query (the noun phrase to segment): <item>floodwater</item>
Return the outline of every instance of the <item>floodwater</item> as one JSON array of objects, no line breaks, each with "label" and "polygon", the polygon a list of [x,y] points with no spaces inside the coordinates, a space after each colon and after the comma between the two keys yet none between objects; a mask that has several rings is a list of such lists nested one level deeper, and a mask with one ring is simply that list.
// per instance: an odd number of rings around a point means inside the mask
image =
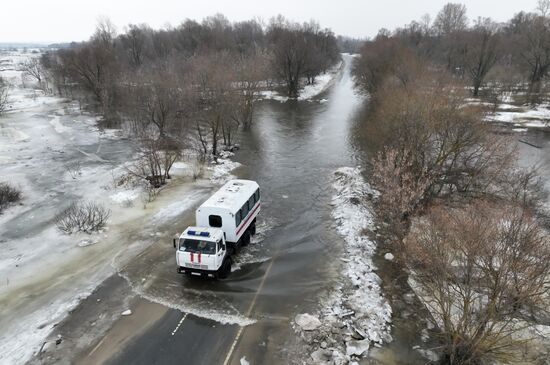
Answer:
[{"label": "floodwater", "polygon": [[[233,274],[227,280],[215,281],[175,276],[174,256],[168,235],[164,244],[154,245],[122,269],[120,274],[144,297],[190,314],[179,331],[192,331],[195,335],[209,338],[222,349],[219,357],[213,357],[212,350],[191,344],[195,355],[190,354],[190,349],[180,346],[156,355],[150,353],[150,339],[160,337],[168,322],[180,319],[172,313],[142,334],[114,357],[110,363],[177,363],[180,350],[191,363],[236,363],[244,356],[253,363],[272,364],[300,362],[309,355],[299,351],[301,346],[290,324],[296,314],[306,312],[315,313],[334,284],[340,279],[342,238],[337,234],[331,214],[333,172],[341,166],[363,166],[366,157],[353,127],[365,100],[354,91],[350,72],[351,56],[344,56],[345,64],[343,71],[329,90],[312,101],[288,102],[265,101],[259,104],[252,129],[240,131],[239,140],[241,147],[234,159],[244,165],[235,172],[239,177],[257,180],[262,190],[262,210],[258,219],[258,237],[237,256]],[[377,352],[377,362],[387,364],[409,363],[414,357],[409,339],[417,340],[416,328],[405,326],[398,331],[390,351]],[[226,358],[227,349],[215,333],[225,333],[214,321],[245,325],[252,319],[255,323],[245,327],[242,335],[233,327],[230,336],[237,336],[236,347]],[[179,219],[175,225],[180,231],[193,222],[193,214]],[[191,316],[194,324],[185,326]],[[209,356],[199,355],[203,350],[208,352]],[[194,336],[187,334],[185,342]],[[196,316],[212,320],[198,320]]]},{"label": "floodwater", "polygon": [[[232,275],[228,279],[218,281],[189,278],[176,274],[172,236],[194,222],[193,208],[214,188],[207,183],[196,193],[180,190],[175,183],[169,185],[154,204],[156,209],[180,201],[189,207],[156,223],[148,217],[127,217],[116,234],[109,238],[109,244],[90,246],[73,265],[54,266],[38,281],[33,282],[33,293],[44,296],[44,300],[36,301],[19,298],[29,287],[22,286],[18,296],[10,295],[10,312],[2,310],[2,320],[14,322],[7,314],[37,310],[69,282],[88,284],[104,270],[117,270],[118,280],[111,280],[101,293],[104,304],[119,297],[125,306],[130,291],[149,301],[173,309],[153,322],[133,316],[132,332],[125,337],[132,337],[111,354],[110,363],[180,363],[183,355],[190,364],[224,363],[237,365],[244,356],[253,363],[272,364],[300,362],[309,355],[299,351],[302,345],[291,327],[294,315],[305,312],[315,313],[334,284],[341,278],[341,252],[343,241],[336,231],[331,215],[332,183],[334,170],[344,166],[363,166],[368,153],[368,140],[357,134],[355,126],[364,102],[363,97],[355,93],[350,73],[351,56],[344,56],[345,66],[332,87],[312,101],[287,102],[267,101],[259,103],[252,129],[239,131],[240,149],[233,158],[244,165],[233,174],[258,181],[262,190],[262,210],[258,219],[258,233],[253,242],[237,256]],[[24,242],[35,232],[42,232],[59,206],[82,192],[66,175],[66,164],[76,159],[83,161],[82,170],[91,174],[101,167],[105,171],[130,158],[134,152],[127,140],[87,138],[84,130],[75,141],[66,138],[72,131],[61,129],[61,135],[44,145],[29,144],[24,154],[47,161],[47,165],[38,160],[21,170],[31,188],[44,193],[43,208],[38,206],[34,212],[24,211],[10,222],[10,229],[2,232],[3,237]],[[414,304],[396,299],[394,343],[374,352],[375,357],[364,361],[391,364],[411,363],[413,342],[418,340],[417,328],[407,324],[416,320],[406,317],[417,309]],[[67,356],[75,356],[76,327],[91,326],[85,318],[97,316],[99,301],[94,297],[55,329],[64,336]],[[406,290],[398,269],[382,259],[376,259],[389,299],[400,298]],[[29,124],[45,112],[49,115],[46,126],[51,129],[49,118],[58,117],[62,125],[78,127],[69,116],[53,108],[29,113],[26,119]],[[141,253],[130,260],[113,260],[125,248]],[[219,339],[217,352],[199,338]],[[39,140],[44,131],[29,127],[27,133],[37,133],[30,138]],[[183,342],[169,342],[176,332],[183,333]],[[90,345],[96,353],[103,351],[97,338]],[[113,305],[111,315],[116,316],[120,308]],[[30,304],[17,310],[17,304],[23,302]],[[59,252],[66,254],[74,244]],[[163,346],[154,347],[158,340]]]},{"label": "floodwater", "polygon": [[[234,173],[240,177],[257,180],[262,188],[262,210],[258,219],[260,232],[252,244],[241,252],[237,258],[232,275],[227,280],[215,281],[182,277],[175,274],[174,252],[170,247],[170,232],[163,232],[163,240],[149,248],[120,270],[121,274],[144,298],[182,311],[186,315],[171,312],[132,339],[109,360],[113,364],[178,363],[183,358],[194,364],[238,364],[242,357],[255,364],[299,363],[308,356],[290,325],[296,313],[319,311],[323,299],[340,277],[342,238],[337,234],[331,214],[332,182],[334,170],[343,166],[363,166],[377,142],[375,136],[367,135],[356,126],[365,100],[354,92],[350,71],[351,57],[345,55],[346,66],[332,87],[313,101],[280,103],[275,101],[264,101],[257,108],[253,128],[239,132],[240,151],[233,158],[244,165]],[[407,277],[396,264],[383,259],[384,253],[392,251],[391,247],[380,246],[375,262],[383,282],[384,294],[393,306],[392,342],[380,348],[372,349],[364,364],[394,364],[429,363],[415,348],[427,349],[433,344],[424,341],[427,337],[426,313],[407,284]],[[536,151],[522,150],[523,161],[541,158],[550,146],[543,132],[529,132],[528,136],[545,147]],[[193,222],[193,214],[174,219],[174,231],[180,231]],[[162,352],[156,352],[157,345],[162,347]]]}]

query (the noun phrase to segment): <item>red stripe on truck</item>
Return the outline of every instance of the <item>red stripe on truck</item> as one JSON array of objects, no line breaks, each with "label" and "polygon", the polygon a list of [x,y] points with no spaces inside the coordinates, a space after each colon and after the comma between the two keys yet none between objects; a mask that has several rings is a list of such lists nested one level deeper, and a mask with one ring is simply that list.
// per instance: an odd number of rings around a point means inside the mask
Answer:
[{"label": "red stripe on truck", "polygon": [[193,262],[194,262],[194,256],[193,252],[190,252],[190,261]]},{"label": "red stripe on truck", "polygon": [[242,229],[252,217],[256,211],[260,206],[260,203],[257,204],[257,205],[252,211],[249,215],[248,217],[245,221],[241,223],[240,228],[239,227],[237,231],[237,235],[238,237],[239,233]]}]

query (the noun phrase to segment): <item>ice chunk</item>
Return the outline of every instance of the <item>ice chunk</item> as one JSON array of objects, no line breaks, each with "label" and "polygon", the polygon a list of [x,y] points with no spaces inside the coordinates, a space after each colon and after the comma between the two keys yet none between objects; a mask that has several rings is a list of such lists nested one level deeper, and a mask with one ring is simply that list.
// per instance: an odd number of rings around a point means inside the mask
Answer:
[{"label": "ice chunk", "polygon": [[295,320],[296,324],[306,331],[311,331],[316,329],[321,326],[321,324],[320,320],[316,317],[312,315],[306,313],[304,314],[300,314],[296,315]]},{"label": "ice chunk", "polygon": [[357,355],[355,356],[360,356],[367,352],[370,346],[370,341],[369,339],[366,339],[362,340],[352,340],[346,343],[346,353],[348,356]]}]

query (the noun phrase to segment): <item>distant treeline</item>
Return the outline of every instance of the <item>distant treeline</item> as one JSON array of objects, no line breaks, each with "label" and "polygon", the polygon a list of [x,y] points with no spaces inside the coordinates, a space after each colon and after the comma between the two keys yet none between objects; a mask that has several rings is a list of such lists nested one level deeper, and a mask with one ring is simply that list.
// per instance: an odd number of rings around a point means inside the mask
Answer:
[{"label": "distant treeline", "polygon": [[536,12],[519,12],[505,23],[498,23],[489,18],[478,17],[472,21],[468,19],[465,5],[448,2],[433,21],[428,15],[403,27],[393,30],[381,29],[374,39],[365,43],[361,51],[362,57],[356,68],[357,79],[362,87],[369,92],[376,91],[385,73],[392,73],[397,78],[406,83],[406,75],[419,64],[427,61],[431,63],[431,67],[443,68],[468,84],[474,96],[478,96],[488,82],[494,86],[486,92],[494,92],[497,87],[501,90],[527,92],[530,102],[539,102],[541,94],[546,91],[546,82],[550,67],[550,19],[548,15],[548,1],[541,1]]},{"label": "distant treeline", "polygon": [[305,78],[309,84],[315,81],[315,77],[339,60],[339,51],[336,38],[330,30],[321,28],[316,22],[300,24],[291,22],[280,16],[271,20],[267,26],[254,20],[232,23],[222,15],[216,15],[205,19],[200,23],[193,20],[186,20],[178,27],[156,30],[145,24],[127,26],[122,34],[117,34],[112,23],[103,20],[89,41],[72,45],[68,48],[49,53],[43,58],[42,63],[53,75],[59,93],[65,93],[76,86],[90,95],[94,102],[103,107],[105,111],[118,104],[119,86],[135,84],[134,78],[144,79],[142,74],[180,72],[199,58],[223,59],[223,63],[211,65],[221,72],[232,73],[244,64],[248,67],[261,69],[252,71],[264,81],[284,85],[288,96],[293,97],[298,96],[301,80]]}]

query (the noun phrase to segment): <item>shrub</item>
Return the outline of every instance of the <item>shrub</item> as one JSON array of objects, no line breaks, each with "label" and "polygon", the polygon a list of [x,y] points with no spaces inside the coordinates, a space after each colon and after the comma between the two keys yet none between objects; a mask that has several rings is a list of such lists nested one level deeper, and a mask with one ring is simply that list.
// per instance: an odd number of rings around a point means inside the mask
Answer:
[{"label": "shrub", "polygon": [[74,202],[56,216],[56,225],[59,230],[67,234],[71,234],[77,232],[93,233],[91,232],[98,231],[104,227],[110,215],[110,211],[99,204],[94,202]]},{"label": "shrub", "polygon": [[6,183],[0,183],[0,213],[10,205],[17,202],[21,199],[21,192],[17,189],[13,187]]}]

